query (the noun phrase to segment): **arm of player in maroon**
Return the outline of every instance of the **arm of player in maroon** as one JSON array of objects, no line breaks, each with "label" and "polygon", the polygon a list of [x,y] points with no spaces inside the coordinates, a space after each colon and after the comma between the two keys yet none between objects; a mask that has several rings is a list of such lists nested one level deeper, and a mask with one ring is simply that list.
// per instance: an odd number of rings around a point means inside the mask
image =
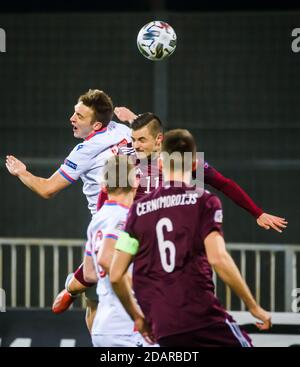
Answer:
[{"label": "arm of player in maroon", "polygon": [[225,177],[219,172],[214,168],[205,163],[204,170],[204,182],[210,185],[223,193],[238,205],[246,210],[255,217],[258,225],[263,228],[268,230],[268,229],[272,228],[278,232],[282,233],[282,229],[286,228],[288,223],[284,218],[272,215],[264,212],[261,208],[257,206],[245,191],[235,182],[231,179]]},{"label": "arm of player in maroon", "polygon": [[209,185],[224,193],[228,197],[238,205],[248,211],[252,215],[257,219],[264,211],[254,203],[254,202],[244,190],[235,182],[233,180],[223,176],[223,175],[214,168],[208,165],[206,165],[204,169],[204,182]]}]

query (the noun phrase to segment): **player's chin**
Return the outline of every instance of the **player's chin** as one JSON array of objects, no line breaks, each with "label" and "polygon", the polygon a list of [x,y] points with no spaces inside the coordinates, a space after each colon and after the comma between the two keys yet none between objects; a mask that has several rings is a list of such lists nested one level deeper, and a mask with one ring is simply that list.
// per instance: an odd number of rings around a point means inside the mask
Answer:
[{"label": "player's chin", "polygon": [[138,159],[143,160],[143,159],[147,159],[147,156],[145,152],[141,151],[138,152],[137,150],[136,154]]},{"label": "player's chin", "polygon": [[76,138],[81,138],[80,134],[78,130],[73,130],[73,136]]}]

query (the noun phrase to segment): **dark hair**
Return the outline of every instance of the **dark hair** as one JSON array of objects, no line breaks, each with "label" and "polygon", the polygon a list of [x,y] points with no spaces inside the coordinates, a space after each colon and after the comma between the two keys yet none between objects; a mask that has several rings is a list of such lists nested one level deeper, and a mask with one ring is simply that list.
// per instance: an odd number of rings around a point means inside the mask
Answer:
[{"label": "dark hair", "polygon": [[[178,163],[184,164],[180,166],[183,171],[192,170],[192,164],[196,159],[196,143],[194,138],[188,130],[184,129],[176,129],[168,131],[166,134],[165,132],[161,150],[162,154],[166,153],[170,156],[172,153],[174,157],[171,157],[171,170],[174,170],[174,167],[178,167],[177,164]],[[178,156],[178,162],[175,162]],[[190,155],[183,153],[191,153]],[[177,157],[175,156],[177,152]]]},{"label": "dark hair", "polygon": [[137,116],[137,118],[132,122],[131,127],[134,131],[138,130],[146,126],[149,128],[151,134],[155,139],[158,134],[163,132],[163,128],[162,123],[159,117],[156,115],[150,112],[146,112]]},{"label": "dark hair", "polygon": [[78,102],[82,102],[86,106],[92,109],[94,113],[95,121],[102,122],[103,126],[107,126],[111,120],[113,115],[113,104],[111,98],[104,92],[100,90],[96,89],[90,89],[89,91],[79,97]]},{"label": "dark hair", "polygon": [[130,157],[126,155],[117,155],[113,156],[107,160],[104,170],[104,183],[106,187],[108,193],[115,193],[130,192],[134,185],[136,176],[135,172],[135,167]]}]

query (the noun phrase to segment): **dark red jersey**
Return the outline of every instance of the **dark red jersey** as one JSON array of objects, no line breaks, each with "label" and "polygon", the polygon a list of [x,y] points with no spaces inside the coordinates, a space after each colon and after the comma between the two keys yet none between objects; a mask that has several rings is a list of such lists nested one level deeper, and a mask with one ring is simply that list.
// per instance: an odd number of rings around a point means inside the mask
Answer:
[{"label": "dark red jersey", "polygon": [[[252,215],[257,218],[263,213],[262,209],[256,205],[246,192],[234,181],[224,176],[212,166],[211,167],[206,161],[204,164],[204,183],[209,185],[220,191],[238,205],[248,211]],[[163,179],[162,174],[158,167],[156,159],[143,161],[137,164],[137,173],[140,179],[140,184],[136,194],[135,201],[152,191],[162,184]],[[98,198],[97,210],[99,210],[107,198],[107,194],[101,191]]]},{"label": "dark red jersey", "polygon": [[203,328],[213,324],[230,318],[220,304],[214,294],[214,285],[212,279],[212,270],[208,262],[203,241],[211,231],[217,231],[221,233],[222,211],[221,203],[217,196],[206,192],[202,195],[191,186],[174,187],[177,183],[172,182],[166,184],[134,203],[129,213],[125,231],[138,240],[140,245],[139,250],[134,260],[133,277],[133,286],[136,297],[157,339],[167,336]]},{"label": "dark red jersey", "polygon": [[153,191],[155,189],[162,185],[162,173],[158,166],[157,158],[153,158],[155,159],[150,159],[138,161],[137,168],[137,174],[139,178],[139,184],[135,198],[137,200]]}]

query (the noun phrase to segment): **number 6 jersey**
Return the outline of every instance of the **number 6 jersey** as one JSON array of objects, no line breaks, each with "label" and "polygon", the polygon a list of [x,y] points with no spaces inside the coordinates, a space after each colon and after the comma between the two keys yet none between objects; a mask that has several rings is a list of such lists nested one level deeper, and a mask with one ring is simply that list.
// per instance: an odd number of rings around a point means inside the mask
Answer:
[{"label": "number 6 jersey", "polygon": [[176,334],[179,330],[183,333],[206,327],[216,322],[223,321],[229,317],[218,301],[214,294],[214,285],[212,279],[212,270],[208,262],[205,251],[204,240],[212,231],[219,231],[222,235],[222,207],[218,197],[206,191],[201,193],[194,188],[179,182],[169,182],[153,191],[153,192],[134,203],[130,210],[124,231],[140,243],[134,259],[133,274],[133,286],[136,298],[152,328],[153,333],[157,339]]}]

